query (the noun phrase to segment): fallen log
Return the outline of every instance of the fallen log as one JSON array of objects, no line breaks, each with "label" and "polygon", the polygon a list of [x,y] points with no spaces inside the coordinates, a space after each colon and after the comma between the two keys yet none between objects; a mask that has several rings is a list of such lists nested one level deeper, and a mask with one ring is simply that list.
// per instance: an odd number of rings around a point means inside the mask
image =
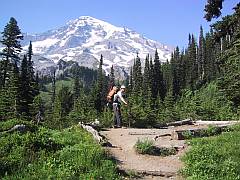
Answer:
[{"label": "fallen log", "polygon": [[166,123],[167,126],[175,126],[188,125],[193,125],[193,121],[190,119],[186,119],[184,120],[178,121]]},{"label": "fallen log", "polygon": [[193,128],[185,130],[176,130],[172,131],[171,136],[172,140],[180,140],[189,139],[193,137],[205,137],[210,136],[217,135],[225,131],[229,126],[225,125],[217,125],[219,126],[214,126],[214,128],[213,129],[209,129],[209,127],[199,128]]},{"label": "fallen log", "polygon": [[127,134],[132,135],[156,135],[158,133],[154,132],[149,132],[151,133],[147,132],[143,133],[139,132],[130,132]]},{"label": "fallen log", "polygon": [[16,131],[23,132],[25,132],[27,129],[26,125],[22,124],[17,124],[19,125],[16,125],[9,129],[10,130],[3,131],[0,133],[8,133]]},{"label": "fallen log", "polygon": [[101,144],[101,143],[105,142],[103,140],[103,138],[99,133],[99,132],[95,130],[92,126],[83,124],[84,123],[79,122],[80,127],[81,127],[93,135],[93,137],[97,142]]},{"label": "fallen log", "polygon": [[231,125],[235,124],[240,123],[240,121],[206,121],[198,120],[193,124],[198,125]]}]

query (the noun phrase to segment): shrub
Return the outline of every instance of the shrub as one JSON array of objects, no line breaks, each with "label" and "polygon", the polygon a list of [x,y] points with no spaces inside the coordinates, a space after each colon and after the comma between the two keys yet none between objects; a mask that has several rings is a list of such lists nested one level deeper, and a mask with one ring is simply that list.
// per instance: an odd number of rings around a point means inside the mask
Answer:
[{"label": "shrub", "polygon": [[190,179],[194,179],[198,180],[203,179],[230,179],[235,180],[240,179],[240,150],[239,152],[240,144],[240,134],[239,125],[232,128],[233,132],[227,132],[218,136],[214,137],[204,138],[199,138],[191,140],[190,142],[192,146],[191,148],[183,158],[184,164],[185,162],[185,167],[182,171],[183,175]]},{"label": "shrub", "polygon": [[138,153],[143,154],[154,154],[154,150],[153,141],[146,139],[142,141],[138,139],[138,140],[135,145],[135,148]]},{"label": "shrub", "polygon": [[152,144],[154,144],[153,141],[146,139],[142,141],[138,139],[138,140],[135,145],[135,148],[138,153],[142,154],[146,154],[160,156],[165,156],[172,155],[176,154],[176,149],[172,147],[171,148],[161,147],[157,147]]},{"label": "shrub", "polygon": [[35,132],[19,133],[15,132],[11,134],[7,133],[0,137],[0,179],[75,179],[119,179],[116,168],[116,166],[108,157],[103,149],[93,141],[91,135],[77,126],[69,128],[60,131],[56,130],[52,130],[45,128],[39,128],[39,130]]}]

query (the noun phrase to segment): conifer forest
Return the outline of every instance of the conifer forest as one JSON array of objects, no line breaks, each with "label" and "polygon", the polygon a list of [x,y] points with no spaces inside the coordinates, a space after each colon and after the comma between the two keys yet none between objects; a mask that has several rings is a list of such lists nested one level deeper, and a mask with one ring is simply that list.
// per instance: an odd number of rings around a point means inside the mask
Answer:
[{"label": "conifer forest", "polygon": [[[104,55],[101,55],[97,69],[84,67],[70,61],[65,63],[71,64],[70,68],[60,74],[53,70],[48,75],[35,70],[33,58],[34,52],[31,40],[27,50],[23,51],[21,44],[24,37],[16,17],[12,17],[5,26],[0,39],[0,43],[3,47],[0,53],[0,179],[118,179],[131,178],[131,174],[125,175],[118,169],[117,164],[101,145],[94,141],[92,135],[83,129],[79,128],[79,123],[90,124],[96,121],[100,122],[98,129],[113,127],[113,113],[107,105],[107,95],[112,86],[126,85],[126,92],[127,106],[122,105],[122,126],[128,128],[161,128],[172,122],[180,121],[186,119],[208,121],[240,121],[240,2],[234,8],[234,12],[222,18],[211,24],[210,31],[205,33],[203,27],[199,26],[199,34],[186,34],[188,41],[187,47],[175,47],[170,59],[165,62],[160,61],[157,48],[154,54],[149,54],[143,59],[139,57],[140,51],[136,55],[133,64],[129,69],[129,74],[123,80],[116,77],[113,65],[110,73],[106,74],[103,68],[104,60]],[[240,125],[235,125],[228,131],[214,137],[202,138],[190,138],[189,143],[192,147],[182,159],[184,166],[180,173],[183,179],[240,179]],[[207,0],[204,12],[206,21],[211,21],[221,15],[222,0]]]}]

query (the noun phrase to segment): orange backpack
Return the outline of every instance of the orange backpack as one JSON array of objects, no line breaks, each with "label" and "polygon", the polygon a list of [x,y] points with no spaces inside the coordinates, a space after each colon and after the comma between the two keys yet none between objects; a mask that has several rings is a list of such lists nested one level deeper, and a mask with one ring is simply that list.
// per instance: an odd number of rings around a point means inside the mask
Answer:
[{"label": "orange backpack", "polygon": [[115,90],[113,89],[111,90],[110,91],[107,96],[107,102],[112,103],[113,102],[113,98],[115,93]]}]

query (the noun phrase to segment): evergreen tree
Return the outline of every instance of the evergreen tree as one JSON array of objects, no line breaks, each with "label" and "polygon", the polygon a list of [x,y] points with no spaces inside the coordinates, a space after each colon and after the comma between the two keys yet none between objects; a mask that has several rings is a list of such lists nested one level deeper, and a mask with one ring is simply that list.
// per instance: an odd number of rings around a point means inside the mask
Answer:
[{"label": "evergreen tree", "polygon": [[12,67],[9,67],[11,63],[16,68],[19,59],[18,55],[21,51],[22,47],[21,49],[20,39],[21,41],[23,38],[23,36],[21,34],[20,28],[18,27],[17,22],[13,17],[11,17],[9,22],[5,27],[3,32],[2,33],[3,35],[1,40],[0,41],[3,45],[4,46],[3,53],[5,57],[4,61],[3,62],[3,72],[2,76],[3,83],[2,81],[3,86],[5,86],[5,82],[7,77],[8,71]]},{"label": "evergreen tree", "polygon": [[54,103],[54,117],[56,120],[56,122],[60,122],[62,121],[64,117],[66,117],[71,110],[72,110],[73,102],[73,96],[71,92],[68,87],[62,87],[59,91],[56,97],[56,99]]},{"label": "evergreen tree", "polygon": [[[2,58],[0,61],[0,91],[3,87],[4,78],[3,80],[4,71],[4,62]],[[0,57],[1,57],[1,56],[0,55]]]},{"label": "evergreen tree", "polygon": [[208,0],[204,10],[206,13],[204,17],[207,21],[211,21],[213,19],[211,18],[216,18],[220,16],[221,14],[222,4],[224,0]]},{"label": "evergreen tree", "polygon": [[180,89],[184,89],[186,86],[186,60],[187,56],[185,54],[184,50],[183,50],[180,55],[180,63],[179,67],[180,83]]},{"label": "evergreen tree", "polygon": [[77,122],[81,121],[82,122],[89,122],[93,121],[94,117],[96,117],[96,112],[93,108],[92,98],[91,96],[89,97],[85,94],[84,93],[82,88],[80,91],[80,93],[78,99],[75,101],[73,109],[69,116],[70,116],[70,118]]},{"label": "evergreen tree", "polygon": [[109,80],[109,86],[112,87],[115,85],[115,78],[113,64],[110,71]]},{"label": "evergreen tree", "polygon": [[34,117],[34,122],[37,124],[42,123],[40,122],[44,121],[44,114],[45,110],[44,107],[44,103],[40,95],[36,96],[35,95],[32,106],[32,111],[31,115],[32,113]]},{"label": "evergreen tree", "polygon": [[39,90],[38,87],[34,74],[32,58],[32,46],[31,41],[28,50],[27,55],[24,55],[23,59],[21,63],[20,83],[20,90],[19,88],[20,96],[20,113],[24,116],[29,117],[31,116],[30,111],[31,113],[31,109],[30,108],[33,102],[35,96],[39,94]]},{"label": "evergreen tree", "polygon": [[205,75],[206,61],[206,52],[205,39],[203,33],[203,29],[201,25],[200,30],[199,42],[198,51],[197,63],[198,71],[198,79],[201,81],[203,81]]},{"label": "evergreen tree", "polygon": [[161,69],[161,65],[157,50],[156,49],[155,54],[153,69],[153,86],[152,93],[153,91],[152,97],[154,98],[155,102],[157,101],[157,97],[160,96],[161,100],[165,100],[164,99],[166,93],[166,89],[163,81],[163,75]]},{"label": "evergreen tree", "polygon": [[145,100],[147,100],[148,99],[150,94],[148,94],[151,86],[150,81],[150,69],[149,58],[149,54],[146,56],[145,63],[143,78],[143,85],[142,83],[143,89],[143,95]]},{"label": "evergreen tree", "polygon": [[[32,59],[33,52],[32,47],[32,42],[30,41],[27,54],[28,60],[28,73],[30,86],[31,90],[30,90],[32,97],[31,103],[32,102],[33,102],[34,97],[38,95],[39,93],[39,87],[38,82],[36,78],[33,65],[34,65]],[[37,76],[37,73],[36,74]]]},{"label": "evergreen tree", "polygon": [[171,60],[172,68],[172,77],[173,83],[172,81],[173,85],[172,86],[173,96],[176,97],[180,95],[181,85],[181,77],[182,79],[180,72],[181,74],[180,69],[180,65],[181,67],[180,60],[180,54],[178,46],[177,46],[175,50],[173,55],[173,59]]},{"label": "evergreen tree", "polygon": [[135,85],[136,81],[135,82],[136,78],[136,71],[137,73],[136,64],[136,59],[134,59],[132,70],[132,88],[133,92],[135,89]]},{"label": "evergreen tree", "polygon": [[74,79],[73,94],[74,101],[75,101],[79,98],[81,89],[81,85],[78,73],[75,73],[73,79]]},{"label": "evergreen tree", "polygon": [[19,101],[20,97],[19,88],[19,72],[17,67],[12,67],[10,71],[8,72],[9,78],[7,82],[6,80],[5,86],[1,89],[0,93],[1,97],[0,100],[0,119],[7,119],[14,118],[18,118],[20,114],[19,111]]},{"label": "evergreen tree", "polygon": [[151,99],[150,101],[152,110],[153,109],[155,109],[154,100],[155,100],[154,91],[155,93],[155,88],[154,84],[155,86],[154,79],[154,67],[151,55],[150,57],[150,64],[149,62],[150,66],[149,64],[150,69],[149,74],[150,83],[151,87],[150,85],[151,94],[149,95],[151,95],[150,99]]},{"label": "evergreen tree", "polygon": [[140,93],[142,89],[142,84],[143,80],[142,73],[141,69],[142,71],[141,61],[137,53],[137,56],[134,69],[132,70],[134,70],[133,75],[134,73],[134,80],[133,78],[134,84],[134,93]]},{"label": "evergreen tree", "polygon": [[52,89],[51,96],[52,106],[52,110],[54,107],[56,95],[56,70],[54,69],[53,73],[53,77],[51,77]]},{"label": "evergreen tree", "polygon": [[197,59],[197,51],[196,42],[194,36],[189,35],[189,42],[187,52],[187,64],[186,62],[187,68],[187,75],[185,75],[189,78],[185,79],[188,81],[186,82],[188,86],[192,91],[196,88],[195,84],[198,78],[198,74]]},{"label": "evergreen tree", "polygon": [[34,73],[33,64],[32,57],[33,53],[32,48],[32,43],[31,40],[28,48],[27,56],[28,58],[28,67],[27,71],[28,69],[28,74],[30,78],[30,82],[34,82]]},{"label": "evergreen tree", "polygon": [[28,71],[28,63],[26,55],[24,55],[21,65],[20,83],[20,113],[25,116],[29,117],[30,115],[30,105],[32,102],[33,101],[31,92],[30,79],[30,75]]},{"label": "evergreen tree", "polygon": [[103,85],[104,81],[103,76],[104,76],[102,67],[103,63],[103,57],[101,54],[100,61],[98,71],[97,81],[96,92],[95,107],[95,108],[97,111],[99,113],[103,111],[104,102],[101,101],[104,99],[105,99],[103,92]]},{"label": "evergreen tree", "polygon": [[[231,30],[233,35],[231,44],[228,47],[222,54],[220,58],[221,58],[221,77],[219,78],[218,85],[220,89],[232,103],[233,103],[234,107],[239,109],[240,105],[240,85],[239,81],[240,73],[239,69],[240,59],[240,49],[239,51],[240,43],[240,29],[239,31],[240,23],[240,3],[234,8],[235,10],[234,14],[220,22],[216,23],[218,24],[222,24],[222,26],[216,26],[215,24],[216,31],[220,32],[225,30],[225,32]],[[226,34],[222,34],[223,37],[226,37]],[[221,29],[224,28],[223,30]]]},{"label": "evergreen tree", "polygon": [[216,78],[217,70],[216,65],[217,67],[215,60],[216,62],[215,58],[216,60],[215,54],[213,38],[210,33],[206,33],[206,54],[205,71],[205,81],[209,82],[213,79]]},{"label": "evergreen tree", "polygon": [[168,92],[164,101],[164,106],[165,108],[163,114],[164,112],[164,118],[165,122],[169,122],[179,120],[179,118],[177,114],[177,113],[174,108],[175,100],[174,95],[173,97],[173,93],[170,89],[169,92]]},{"label": "evergreen tree", "polygon": [[[171,65],[167,59],[166,63],[162,64],[163,77],[164,81],[164,82],[166,85],[167,93],[172,87],[172,66],[171,68],[172,63]],[[171,60],[173,58],[172,56]]]},{"label": "evergreen tree", "polygon": [[130,73],[129,81],[128,92],[130,96],[132,94],[133,86],[133,69],[131,66]]}]

